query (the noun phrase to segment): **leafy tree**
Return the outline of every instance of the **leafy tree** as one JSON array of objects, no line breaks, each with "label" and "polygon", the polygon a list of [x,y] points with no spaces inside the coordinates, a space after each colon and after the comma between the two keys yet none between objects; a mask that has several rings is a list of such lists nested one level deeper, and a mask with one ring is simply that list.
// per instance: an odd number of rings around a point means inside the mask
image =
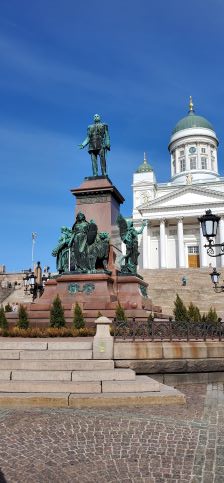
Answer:
[{"label": "leafy tree", "polygon": [[80,329],[85,327],[85,322],[83,313],[81,308],[80,305],[76,302],[74,310],[73,322],[73,326],[77,329]]},{"label": "leafy tree", "polygon": [[174,306],[175,306],[173,311],[174,317],[176,321],[187,321],[188,319],[188,311],[182,300],[178,294],[176,295],[176,299],[174,302]]},{"label": "leafy tree", "polygon": [[118,304],[116,308],[115,315],[116,320],[119,321],[126,321],[127,319],[126,317],[124,308],[121,305],[119,301]]},{"label": "leafy tree", "polygon": [[201,322],[201,316],[199,308],[191,302],[188,309],[188,319],[192,322]]},{"label": "leafy tree", "polygon": [[8,329],[8,322],[6,318],[5,312],[3,307],[1,305],[0,312],[0,328],[3,329]]},{"label": "leafy tree", "polygon": [[21,305],[20,305],[18,313],[18,321],[17,326],[22,329],[27,329],[29,326],[29,322],[28,318],[27,309],[25,306]]},{"label": "leafy tree", "polygon": [[12,312],[12,307],[8,302],[5,306],[5,312]]},{"label": "leafy tree", "polygon": [[61,302],[59,295],[58,295],[54,298],[50,311],[50,326],[58,328],[63,327],[66,325],[64,314],[64,309]]}]

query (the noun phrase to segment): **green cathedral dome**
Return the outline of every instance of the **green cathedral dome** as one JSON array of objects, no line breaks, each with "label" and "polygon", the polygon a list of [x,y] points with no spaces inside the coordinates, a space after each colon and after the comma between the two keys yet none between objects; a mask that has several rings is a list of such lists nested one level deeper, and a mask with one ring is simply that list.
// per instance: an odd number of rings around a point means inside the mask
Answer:
[{"label": "green cathedral dome", "polygon": [[212,125],[208,120],[201,116],[196,115],[194,111],[193,106],[192,98],[190,96],[190,102],[188,115],[181,119],[176,125],[172,132],[172,135],[182,130],[192,128],[204,128],[209,129],[214,131],[214,129]]},{"label": "green cathedral dome", "polygon": [[136,171],[136,173],[140,173],[149,172],[153,171],[152,167],[149,164],[146,158],[146,154],[144,152],[144,159],[143,161],[139,166]]}]

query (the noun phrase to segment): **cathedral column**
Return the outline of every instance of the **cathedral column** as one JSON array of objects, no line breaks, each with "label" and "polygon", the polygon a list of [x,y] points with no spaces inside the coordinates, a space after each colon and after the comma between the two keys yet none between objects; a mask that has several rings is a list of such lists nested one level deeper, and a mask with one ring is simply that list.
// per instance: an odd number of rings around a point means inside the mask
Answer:
[{"label": "cathedral column", "polygon": [[205,247],[204,246],[206,242],[206,240],[203,234],[201,226],[201,222],[200,224],[200,266],[203,267],[207,267],[208,265],[207,252]]},{"label": "cathedral column", "polygon": [[179,268],[184,268],[186,264],[185,263],[184,243],[183,226],[183,217],[179,217],[178,220],[177,233],[178,231],[178,258]]},{"label": "cathedral column", "polygon": [[143,231],[143,269],[145,269],[149,268],[150,264],[150,243],[149,222],[148,222]]},{"label": "cathedral column", "polygon": [[160,222],[160,268],[166,268],[166,247],[165,228],[165,219],[161,219]]},{"label": "cathedral column", "polygon": [[[219,222],[219,241],[220,243],[224,243],[224,215],[222,215]],[[221,267],[224,267],[224,256],[223,254],[220,258]]]}]

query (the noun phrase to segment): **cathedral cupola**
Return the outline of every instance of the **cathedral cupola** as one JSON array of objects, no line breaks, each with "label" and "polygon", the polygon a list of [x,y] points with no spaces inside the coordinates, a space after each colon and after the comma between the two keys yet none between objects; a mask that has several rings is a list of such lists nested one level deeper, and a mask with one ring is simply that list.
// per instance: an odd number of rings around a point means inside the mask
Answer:
[{"label": "cathedral cupola", "polygon": [[190,96],[189,108],[188,115],[178,121],[173,130],[168,148],[171,156],[171,172],[172,182],[176,184],[184,184],[190,173],[192,182],[196,181],[215,180],[218,176],[217,152],[218,140],[212,124],[205,118],[196,114],[192,98]]},{"label": "cathedral cupola", "polygon": [[143,161],[139,166],[136,171],[136,173],[144,173],[148,172],[153,171],[152,167],[150,165],[147,160],[145,151],[144,153],[144,159]]}]

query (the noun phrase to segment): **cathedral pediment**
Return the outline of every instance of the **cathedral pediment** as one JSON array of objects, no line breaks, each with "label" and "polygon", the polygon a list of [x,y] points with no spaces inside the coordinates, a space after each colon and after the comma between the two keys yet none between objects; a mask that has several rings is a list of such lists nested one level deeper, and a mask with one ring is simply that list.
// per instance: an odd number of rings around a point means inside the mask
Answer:
[{"label": "cathedral pediment", "polygon": [[148,209],[151,210],[159,208],[168,209],[166,208],[186,207],[204,205],[214,203],[220,204],[224,204],[224,194],[223,192],[200,187],[192,186],[188,186],[182,187],[165,195],[143,204],[137,207],[138,210],[144,210]]}]

